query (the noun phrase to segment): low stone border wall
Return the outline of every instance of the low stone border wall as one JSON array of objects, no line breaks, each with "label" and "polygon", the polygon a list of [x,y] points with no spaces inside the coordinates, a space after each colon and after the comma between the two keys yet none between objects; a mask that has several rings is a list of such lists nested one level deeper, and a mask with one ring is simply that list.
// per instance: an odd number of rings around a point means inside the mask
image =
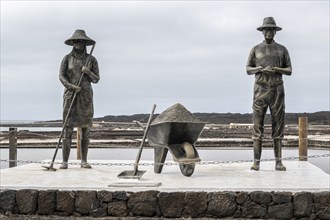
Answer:
[{"label": "low stone border wall", "polygon": [[149,191],[134,192],[117,191],[113,192],[109,191],[78,191],[41,190],[29,189],[23,189],[19,190],[3,190],[0,194],[0,213],[7,215],[13,214],[26,215],[47,215],[70,216],[81,216],[104,217],[108,216],[123,217],[128,216],[176,218],[187,217],[195,218],[199,217],[223,218],[227,217],[242,218],[262,218],[285,219],[298,218],[317,219],[330,219],[330,192],[273,192],[255,191],[249,192],[161,192],[153,190]]}]

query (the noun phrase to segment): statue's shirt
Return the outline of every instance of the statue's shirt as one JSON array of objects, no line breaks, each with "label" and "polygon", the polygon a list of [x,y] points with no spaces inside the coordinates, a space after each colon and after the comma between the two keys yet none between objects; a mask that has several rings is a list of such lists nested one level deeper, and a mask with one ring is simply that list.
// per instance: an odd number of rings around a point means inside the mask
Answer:
[{"label": "statue's shirt", "polygon": [[[262,66],[264,68],[268,66],[273,67],[277,67],[284,68],[291,67],[291,63],[289,54],[287,49],[283,45],[279,44],[274,41],[268,45],[265,41],[257,45],[252,48],[247,61],[247,66],[254,67]],[[283,84],[282,75],[281,73],[275,73],[269,74],[259,72],[255,74],[255,83],[270,87],[278,85]]]}]

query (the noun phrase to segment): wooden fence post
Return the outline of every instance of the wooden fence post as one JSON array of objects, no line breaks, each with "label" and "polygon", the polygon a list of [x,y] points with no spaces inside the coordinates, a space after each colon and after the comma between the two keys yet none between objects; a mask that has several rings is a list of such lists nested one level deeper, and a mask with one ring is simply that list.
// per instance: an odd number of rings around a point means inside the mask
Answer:
[{"label": "wooden fence post", "polygon": [[81,160],[81,128],[78,127],[77,130],[77,145],[76,149],[77,153],[77,160]]},{"label": "wooden fence post", "polygon": [[9,168],[17,166],[17,128],[11,128],[13,127],[9,128],[9,160]]},{"label": "wooden fence post", "polygon": [[307,157],[308,141],[308,118],[306,117],[299,117],[299,160],[302,161],[307,161]]}]

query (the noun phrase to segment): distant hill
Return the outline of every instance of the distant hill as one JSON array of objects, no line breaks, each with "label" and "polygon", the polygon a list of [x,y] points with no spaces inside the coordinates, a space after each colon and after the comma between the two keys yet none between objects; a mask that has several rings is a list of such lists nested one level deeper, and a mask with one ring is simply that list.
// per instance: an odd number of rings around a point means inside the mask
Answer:
[{"label": "distant hill", "polygon": [[[193,113],[197,118],[208,123],[217,124],[242,123],[252,123],[252,114],[228,113]],[[308,117],[308,124],[330,125],[330,111],[319,111],[321,112],[309,113],[286,113],[286,124],[298,124],[298,117]],[[118,122],[132,122],[133,120],[137,120],[141,122],[147,122],[149,114],[136,114],[132,115],[122,115],[114,116],[110,115],[99,118],[95,118],[94,121]],[[270,124],[271,122],[269,113],[266,116],[265,123]],[[156,113],[155,116],[159,116]]]}]

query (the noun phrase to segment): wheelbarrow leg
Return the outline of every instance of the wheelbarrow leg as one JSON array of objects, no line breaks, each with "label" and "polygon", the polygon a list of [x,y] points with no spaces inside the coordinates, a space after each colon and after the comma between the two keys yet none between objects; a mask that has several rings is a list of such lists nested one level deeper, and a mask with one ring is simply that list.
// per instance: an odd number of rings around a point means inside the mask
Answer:
[{"label": "wheelbarrow leg", "polygon": [[161,163],[164,163],[168,152],[168,149],[166,148],[158,147],[154,147],[154,161],[155,163],[154,168],[154,172],[156,173],[160,173],[162,172],[163,164]]}]

